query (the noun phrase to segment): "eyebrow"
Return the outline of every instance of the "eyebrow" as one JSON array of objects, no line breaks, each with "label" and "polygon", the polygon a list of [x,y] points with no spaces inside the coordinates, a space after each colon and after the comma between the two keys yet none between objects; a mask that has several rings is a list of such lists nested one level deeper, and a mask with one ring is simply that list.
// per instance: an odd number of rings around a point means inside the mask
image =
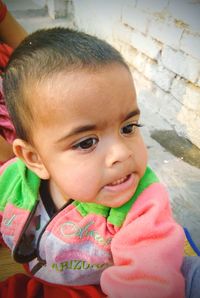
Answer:
[{"label": "eyebrow", "polygon": [[[79,126],[74,128],[66,135],[62,137],[58,140],[57,139],[56,143],[59,143],[68,138],[72,136],[80,133],[89,131],[94,130],[97,128],[97,125],[89,124],[90,125]],[[132,111],[126,115],[126,117],[122,120],[125,121],[137,115],[140,115],[140,111],[138,107],[136,110]]]},{"label": "eyebrow", "polygon": [[80,133],[89,131],[94,130],[98,127],[95,125],[86,125],[84,126],[76,127],[72,129],[69,133],[65,135],[56,141],[56,143],[59,143],[68,138],[75,135]]},{"label": "eyebrow", "polygon": [[124,121],[125,121],[135,116],[140,115],[140,111],[138,107],[136,110],[132,111],[125,117]]}]

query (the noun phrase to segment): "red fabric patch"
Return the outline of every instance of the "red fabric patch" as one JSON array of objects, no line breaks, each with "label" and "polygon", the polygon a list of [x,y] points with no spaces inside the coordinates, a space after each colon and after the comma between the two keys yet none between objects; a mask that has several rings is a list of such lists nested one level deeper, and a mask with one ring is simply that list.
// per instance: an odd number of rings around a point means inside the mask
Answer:
[{"label": "red fabric patch", "polygon": [[5,4],[0,0],[0,22],[2,22],[5,17],[5,16],[7,12],[7,8]]},{"label": "red fabric patch", "polygon": [[0,297],[3,298],[38,298],[36,297],[45,298],[87,298],[100,298],[107,297],[102,292],[99,286],[85,285],[87,286],[64,286],[60,285],[50,284],[29,276],[19,273],[21,274],[16,274],[2,282],[0,282]]}]

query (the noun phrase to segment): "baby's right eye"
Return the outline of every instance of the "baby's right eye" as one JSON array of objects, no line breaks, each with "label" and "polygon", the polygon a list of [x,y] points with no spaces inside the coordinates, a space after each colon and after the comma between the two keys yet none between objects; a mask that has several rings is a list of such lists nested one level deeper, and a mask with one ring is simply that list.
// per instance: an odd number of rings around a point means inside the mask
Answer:
[{"label": "baby's right eye", "polygon": [[91,151],[95,148],[97,143],[98,143],[98,139],[93,137],[88,137],[90,138],[87,138],[74,144],[73,146],[72,144],[72,149],[75,150],[80,150],[84,151],[88,152],[86,151]]}]

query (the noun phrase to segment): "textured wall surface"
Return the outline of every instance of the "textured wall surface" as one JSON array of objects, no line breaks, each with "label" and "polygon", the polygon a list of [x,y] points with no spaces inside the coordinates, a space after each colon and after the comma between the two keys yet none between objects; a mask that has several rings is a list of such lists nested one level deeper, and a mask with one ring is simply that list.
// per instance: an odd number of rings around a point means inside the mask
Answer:
[{"label": "textured wall surface", "polygon": [[176,130],[179,134],[187,138],[194,144],[200,148],[200,0],[128,0],[124,1],[120,0],[101,1],[83,0],[73,0],[75,21],[78,28],[90,33],[104,38],[120,50],[129,64],[135,80],[139,99],[142,105],[148,106],[150,111],[155,115],[159,114],[166,122],[166,126]]}]

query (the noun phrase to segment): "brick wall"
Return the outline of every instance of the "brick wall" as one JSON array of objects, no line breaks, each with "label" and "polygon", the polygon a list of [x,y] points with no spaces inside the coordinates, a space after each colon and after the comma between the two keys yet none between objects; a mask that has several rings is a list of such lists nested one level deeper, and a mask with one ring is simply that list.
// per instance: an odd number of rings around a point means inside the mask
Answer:
[{"label": "brick wall", "polygon": [[174,129],[181,135],[185,136],[200,148],[200,0],[108,0],[73,0],[75,19],[77,27],[87,32],[102,37],[119,49],[129,64],[134,78],[136,82],[136,87],[140,104],[148,108],[153,117],[158,115],[165,121],[167,129]]}]

